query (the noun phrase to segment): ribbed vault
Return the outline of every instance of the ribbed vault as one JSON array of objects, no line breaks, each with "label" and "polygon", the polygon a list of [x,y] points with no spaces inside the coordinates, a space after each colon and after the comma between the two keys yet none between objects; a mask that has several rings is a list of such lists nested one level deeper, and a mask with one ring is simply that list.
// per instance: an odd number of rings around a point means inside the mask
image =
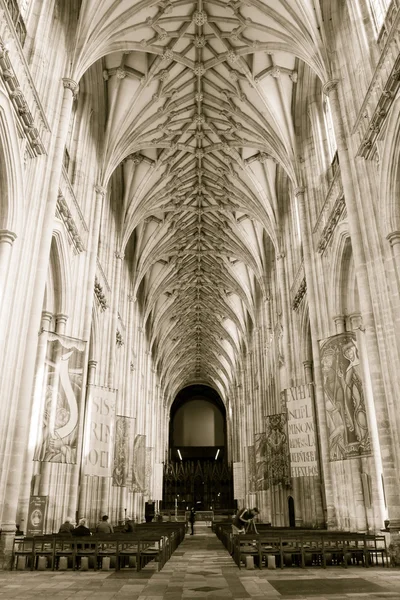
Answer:
[{"label": "ribbed vault", "polygon": [[256,298],[269,296],[266,248],[280,249],[280,230],[276,178],[281,168],[296,187],[299,183],[292,105],[299,61],[305,62],[322,80],[327,77],[318,24],[311,0],[270,1],[255,0],[237,1],[123,1],[97,0],[84,5],[75,58],[73,77],[77,79],[100,59],[109,102],[103,156],[103,183],[122,181],[118,216],[122,251],[134,235],[133,294],[140,298],[163,387],[172,399],[177,390],[192,383],[205,383],[217,388],[223,397],[235,377],[239,354],[245,346],[248,327],[256,321]]}]

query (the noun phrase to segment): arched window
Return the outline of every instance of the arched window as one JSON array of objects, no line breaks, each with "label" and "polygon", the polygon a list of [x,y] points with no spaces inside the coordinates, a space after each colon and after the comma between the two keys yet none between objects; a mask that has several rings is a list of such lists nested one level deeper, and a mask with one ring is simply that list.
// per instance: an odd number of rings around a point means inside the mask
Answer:
[{"label": "arched window", "polygon": [[369,0],[369,5],[375,27],[376,33],[378,34],[382,26],[389,6],[390,0]]},{"label": "arched window", "polygon": [[327,141],[328,146],[329,158],[330,162],[332,162],[335,156],[337,148],[332,119],[331,110],[328,97],[324,95],[323,100],[323,105],[324,119]]}]

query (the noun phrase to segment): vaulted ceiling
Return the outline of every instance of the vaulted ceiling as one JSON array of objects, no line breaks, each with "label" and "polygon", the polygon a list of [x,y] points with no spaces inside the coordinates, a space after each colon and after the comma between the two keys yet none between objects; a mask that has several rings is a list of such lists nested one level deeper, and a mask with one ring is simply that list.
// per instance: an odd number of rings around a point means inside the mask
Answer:
[{"label": "vaulted ceiling", "polygon": [[276,181],[279,170],[284,171],[294,186],[300,184],[292,107],[300,62],[306,63],[322,80],[326,79],[325,56],[313,0],[176,1],[92,0],[82,5],[73,76],[77,81],[94,62],[101,60],[108,102],[103,163],[103,182],[107,183],[119,167],[122,171],[123,181],[119,220],[122,249],[134,235],[134,294],[140,295],[153,350],[164,387],[173,395],[183,386],[200,381],[214,386],[224,396],[234,378],[250,322],[255,323],[256,298],[269,296],[266,247],[279,251],[281,239]]}]

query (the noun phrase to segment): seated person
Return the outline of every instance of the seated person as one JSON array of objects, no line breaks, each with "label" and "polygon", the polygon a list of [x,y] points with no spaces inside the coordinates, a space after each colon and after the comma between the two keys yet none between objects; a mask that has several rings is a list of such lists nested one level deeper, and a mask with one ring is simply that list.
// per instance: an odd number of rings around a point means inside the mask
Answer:
[{"label": "seated person", "polygon": [[59,534],[68,535],[72,535],[72,531],[74,530],[74,527],[72,523],[72,519],[71,517],[67,517],[64,522],[60,527],[58,532]]},{"label": "seated person", "polygon": [[135,521],[131,518],[133,517],[128,517],[125,523],[124,527],[122,531],[124,533],[132,533],[135,531],[136,525]]},{"label": "seated person", "polygon": [[86,519],[82,518],[79,522],[78,526],[72,531],[72,535],[75,536],[90,536],[91,534],[90,530],[86,525]]},{"label": "seated person", "polygon": [[112,525],[108,523],[108,516],[104,515],[99,523],[97,524],[96,529],[96,533],[105,534],[110,534],[114,533],[113,527]]}]

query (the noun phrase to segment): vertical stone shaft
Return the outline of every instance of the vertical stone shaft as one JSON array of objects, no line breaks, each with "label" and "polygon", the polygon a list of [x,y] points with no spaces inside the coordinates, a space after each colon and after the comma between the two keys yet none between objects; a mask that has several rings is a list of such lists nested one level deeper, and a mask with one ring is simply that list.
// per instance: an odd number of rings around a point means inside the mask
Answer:
[{"label": "vertical stone shaft", "polygon": [[[84,478],[83,471],[83,461],[82,450],[85,436],[84,425],[86,409],[86,400],[87,396],[86,381],[90,384],[94,383],[95,374],[97,362],[88,360],[90,350],[89,346],[94,299],[94,288],[101,218],[102,210],[106,189],[97,184],[94,188],[95,192],[95,202],[92,220],[91,234],[89,238],[88,247],[88,261],[86,291],[86,299],[83,326],[83,339],[86,343],[84,366],[79,423],[78,425],[80,434],[78,439],[77,454],[77,464],[72,466],[69,503],[69,513],[73,516],[78,508],[78,494],[80,499],[82,496],[79,492],[79,485],[83,483]],[[86,378],[86,364],[88,364],[87,379]],[[79,503],[79,509],[81,512],[82,507]],[[85,478],[85,485],[88,483]],[[89,380],[89,375],[93,380]]]},{"label": "vertical stone shaft", "polygon": [[330,81],[324,87],[324,92],[329,96],[338,152],[349,225],[362,317],[365,330],[368,361],[373,393],[373,409],[377,422],[379,439],[372,439],[373,444],[380,444],[387,502],[390,518],[400,523],[400,505],[398,499],[398,490],[399,470],[394,450],[384,386],[371,296],[360,222],[352,176],[350,159],[340,106],[337,85],[338,81]]},{"label": "vertical stone shaft", "polygon": [[55,144],[47,199],[43,222],[38,255],[37,269],[31,305],[29,323],[26,336],[26,342],[19,395],[14,428],[10,433],[13,437],[10,461],[7,476],[4,506],[1,525],[2,531],[2,536],[15,531],[15,522],[26,442],[29,434],[29,425],[31,410],[31,400],[39,329],[49,261],[55,213],[62,167],[64,150],[74,95],[78,88],[77,84],[69,79],[63,79],[64,91],[60,116]]},{"label": "vertical stone shaft", "polygon": [[316,294],[315,292],[312,265],[312,254],[310,238],[308,227],[305,203],[305,196],[303,188],[296,188],[295,193],[297,201],[304,260],[304,266],[307,288],[313,359],[314,365],[315,391],[317,414],[319,425],[321,453],[320,462],[324,483],[326,510],[326,525],[332,529],[335,525],[335,512],[333,495],[332,490],[332,481],[329,460],[329,446],[328,441],[322,376],[320,364],[319,349],[318,340],[319,336],[317,316]]}]

